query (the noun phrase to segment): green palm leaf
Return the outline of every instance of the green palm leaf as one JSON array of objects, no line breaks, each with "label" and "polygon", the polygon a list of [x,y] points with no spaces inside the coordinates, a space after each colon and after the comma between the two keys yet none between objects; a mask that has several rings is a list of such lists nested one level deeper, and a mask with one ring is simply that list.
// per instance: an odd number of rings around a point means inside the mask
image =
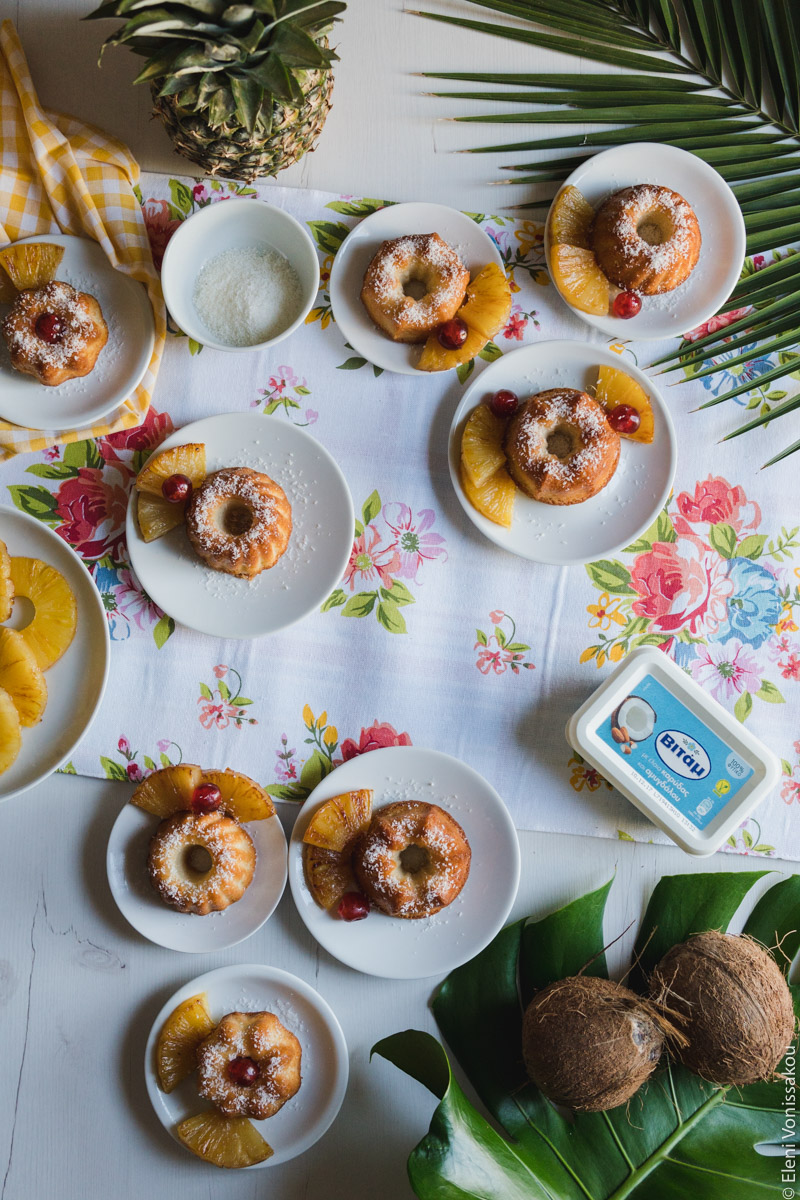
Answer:
[{"label": "green palm leaf", "polygon": [[[712,165],[733,188],[745,216],[748,255],[763,254],[800,241],[800,33],[796,0],[468,0],[475,7],[510,19],[510,23],[493,23],[443,13],[419,12],[421,17],[612,66],[622,73],[531,73],[425,72],[426,78],[482,85],[482,89],[428,93],[457,100],[504,102],[517,106],[515,111],[457,116],[456,121],[531,129],[526,139],[472,147],[467,153],[498,154],[537,151],[536,160],[502,167],[510,175],[499,182],[535,185],[539,198],[519,208],[537,208],[591,152],[644,139],[686,149]],[[800,264],[784,256],[755,274],[750,263],[723,310],[739,305],[754,306],[749,316],[656,361],[670,370],[704,361],[703,376],[725,368],[731,361],[713,362],[732,335],[737,347],[765,338],[757,353],[789,350],[792,322],[786,318],[799,301]],[[580,131],[540,139],[535,133],[537,124],[580,126]],[[780,362],[762,381],[795,374],[796,364],[782,353]],[[790,410],[786,405],[740,428],[746,431]],[[744,384],[714,399],[717,404],[751,390]],[[772,463],[799,449],[800,442],[770,459]]]},{"label": "green palm leaf", "polygon": [[[525,1076],[521,1054],[522,1014],[534,991],[580,970],[605,977],[603,914],[610,883],[539,920],[524,919],[504,929],[482,953],[446,978],[432,1005],[441,1034],[493,1121],[506,1133],[505,1139],[466,1099],[442,1047],[432,1036],[411,1029],[382,1040],[372,1049],[429,1088],[439,1100],[428,1133],[411,1153],[407,1170],[419,1200],[670,1200],[697,1195],[728,1200],[753,1200],[780,1194],[780,1160],[756,1153],[755,1143],[780,1142],[784,1085],[781,1080],[737,1089],[712,1086],[670,1061],[625,1106],[603,1113],[562,1115]],[[705,929],[726,929],[740,904],[764,872],[686,874],[664,878],[654,889],[635,945],[633,986],[643,986],[646,975],[670,947]],[[797,922],[800,876],[791,876],[769,889],[752,909],[744,931],[773,947],[785,971],[798,948]],[[793,988],[796,1009],[800,1004],[800,989]]]}]

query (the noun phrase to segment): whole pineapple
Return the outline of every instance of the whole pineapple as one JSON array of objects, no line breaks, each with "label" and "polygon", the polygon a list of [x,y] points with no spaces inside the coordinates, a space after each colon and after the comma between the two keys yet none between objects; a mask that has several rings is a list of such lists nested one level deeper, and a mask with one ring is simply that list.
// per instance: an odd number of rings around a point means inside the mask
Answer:
[{"label": "whole pineapple", "polygon": [[264,175],[273,176],[312,149],[330,109],[333,84],[332,63],[337,57],[326,40],[334,21],[347,5],[341,0],[258,0],[232,5],[225,0],[106,0],[90,18],[125,17],[125,23],[104,42],[103,50],[110,45],[125,45],[148,60],[133,82],[149,82],[154,100],[154,113],[162,119],[178,151],[213,176],[248,181]]}]

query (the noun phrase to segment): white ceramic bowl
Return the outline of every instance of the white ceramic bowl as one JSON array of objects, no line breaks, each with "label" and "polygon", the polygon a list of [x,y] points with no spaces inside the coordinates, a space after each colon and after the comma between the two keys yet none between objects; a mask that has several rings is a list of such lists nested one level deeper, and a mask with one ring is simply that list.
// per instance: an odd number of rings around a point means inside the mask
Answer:
[{"label": "white ceramic bowl", "polygon": [[[182,331],[205,346],[226,351],[249,352],[277,344],[302,325],[316,298],[319,286],[319,263],[313,239],[297,220],[281,209],[255,198],[240,198],[215,202],[199,210],[183,223],[170,240],[162,264],[162,286],[165,302],[173,319]],[[226,251],[265,243],[286,257],[296,272],[300,282],[302,301],[296,319],[275,337],[248,346],[236,346],[218,342],[201,318],[192,299],[197,277],[208,260]]]}]

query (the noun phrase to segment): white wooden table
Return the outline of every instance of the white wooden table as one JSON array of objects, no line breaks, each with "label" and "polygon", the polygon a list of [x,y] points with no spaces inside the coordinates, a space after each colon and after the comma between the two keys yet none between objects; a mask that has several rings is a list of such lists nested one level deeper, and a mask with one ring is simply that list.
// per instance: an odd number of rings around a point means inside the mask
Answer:
[{"label": "white wooden table", "polygon": [[[404,1160],[428,1126],[434,1098],[381,1059],[369,1063],[369,1049],[378,1038],[409,1027],[435,1030],[427,1005],[438,980],[395,983],[360,975],[340,965],[314,944],[286,894],[273,918],[252,938],[224,954],[189,956],[163,950],[141,939],[118,914],[106,882],[105,853],[109,830],[131,789],[123,785],[58,776],[0,809],[0,1200],[199,1200],[222,1193],[233,1200],[270,1196],[282,1200],[411,1200]],[[295,973],[321,991],[340,1018],[350,1050],[351,1084],[339,1117],[323,1139],[300,1159],[275,1170],[224,1174],[202,1165],[173,1143],[155,1118],[144,1090],[143,1052],[146,1035],[160,1006],[182,983],[214,967],[245,962],[269,963]],[[337,33],[340,54],[334,107],[317,151],[279,177],[282,183],[399,199],[428,199],[482,212],[530,198],[517,187],[496,191],[485,182],[498,175],[497,158],[449,154],[448,150],[497,140],[493,130],[436,122],[455,108],[419,94],[427,84],[410,73],[427,69],[574,69],[574,61],[424,22],[404,12],[400,0],[353,0]],[[103,125],[127,142],[147,170],[184,170],[159,123],[150,122],[148,90],[128,87],[138,61],[124,51],[110,52],[101,71],[95,65],[97,46],[114,24],[78,23],[92,0],[0,0],[0,16],[15,19],[42,102]],[[727,854],[699,863],[673,848],[528,833],[522,835],[523,877],[513,916],[543,913],[604,882],[616,870],[606,927],[609,940],[642,914],[643,902],[659,875],[696,869],[737,870],[767,865]],[[635,929],[610,951],[612,967],[629,952]],[[432,0],[437,10],[467,11],[461,0]]]}]

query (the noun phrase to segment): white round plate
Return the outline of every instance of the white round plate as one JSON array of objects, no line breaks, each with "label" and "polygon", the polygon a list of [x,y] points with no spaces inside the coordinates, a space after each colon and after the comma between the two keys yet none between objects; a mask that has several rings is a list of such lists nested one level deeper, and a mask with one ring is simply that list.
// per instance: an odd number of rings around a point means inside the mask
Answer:
[{"label": "white round plate", "polygon": [[[98,242],[67,235],[43,234],[20,240],[19,244],[44,242],[64,246],[65,252],[57,271],[57,278],[96,297],[108,327],[108,341],[99,356],[95,367],[87,376],[69,381],[56,387],[46,386],[12,368],[4,340],[0,337],[0,417],[25,427],[56,432],[90,425],[108,415],[131,395],[144,376],[153,352],[155,333],[153,311],[144,286],[113,267]],[[9,308],[0,304],[0,315],[5,315]]]},{"label": "white round plate", "polygon": [[[386,978],[411,979],[445,974],[477,955],[502,928],[517,894],[520,869],[520,852],[516,830],[501,797],[479,773],[457,759],[440,752],[412,747],[392,747],[369,752],[340,765],[317,786],[302,808],[294,827],[289,848],[289,877],[291,891],[300,916],[313,936],[333,957],[361,972]],[[433,917],[413,920],[393,918],[373,908],[366,919],[348,923],[317,906],[306,884],[302,860],[302,838],[312,814],[329,797],[361,788],[373,789],[373,812],[394,800],[419,800],[440,805],[461,823],[473,852],[467,882],[453,903]]]},{"label": "white round plate", "polygon": [[[703,160],[684,150],[662,144],[642,142],[612,148],[590,157],[569,176],[565,183],[577,187],[595,209],[613,192],[642,182],[668,187],[682,195],[694,209],[700,226],[702,243],[699,260],[688,279],[675,290],[660,296],[642,296],[642,308],[635,318],[621,319],[611,315],[593,316],[568,305],[579,318],[612,337],[627,340],[654,340],[681,336],[709,319],[728,298],[740,275],[745,255],[746,237],[743,217],[735,196],[721,175]],[[545,241],[548,268],[551,272],[549,238],[546,234]]]},{"label": "white round plate", "polygon": [[303,429],[253,413],[239,412],[205,418],[178,429],[159,446],[159,450],[190,442],[205,442],[208,473],[224,467],[246,466],[267,474],[283,487],[292,507],[293,530],[288,549],[275,566],[248,581],[208,568],[193,551],[182,525],[158,540],[146,544],[139,533],[133,502],[128,505],[126,529],[131,562],[138,579],[154,601],[175,620],[202,633],[228,638],[252,638],[280,631],[316,610],[341,580],[353,545],[354,513],[347,481],[332,456]]},{"label": "white round plate", "polygon": [[423,345],[394,342],[373,323],[361,301],[360,294],[366,269],[384,241],[406,235],[436,232],[457,251],[473,277],[483,267],[492,261],[502,268],[503,262],[496,245],[472,218],[461,212],[439,204],[413,202],[386,206],[362,220],[343,241],[335,256],[330,278],[329,294],[334,318],[343,336],[356,352],[377,366],[396,373],[419,374],[417,365]]},{"label": "white round plate", "polygon": [[[653,521],[669,497],[677,461],[677,442],[670,413],[654,382],[626,358],[597,344],[567,341],[552,341],[533,344],[503,355],[481,373],[464,394],[454,416],[450,432],[449,459],[451,480],[462,506],[474,525],[498,546],[530,561],[561,566],[581,564],[616,553],[634,541]],[[498,389],[511,389],[523,400],[537,392],[556,387],[573,388],[593,394],[599,364],[606,364],[624,371],[643,387],[651,402],[654,418],[654,441],[648,445],[621,438],[619,466],[604,490],[585,502],[565,507],[535,501],[517,488],[512,526],[507,529],[487,519],[472,506],[461,487],[459,472],[461,439],[466,421],[475,407]]]},{"label": "white round plate", "polygon": [[121,811],[109,836],[106,861],[109,884],[114,898],[122,914],[137,931],[152,942],[173,950],[192,953],[210,953],[238,944],[259,929],[273,913],[283,892],[287,876],[287,850],[285,836],[277,814],[262,821],[248,822],[245,827],[256,846],[257,860],[253,879],[241,899],[222,911],[203,916],[181,913],[160,901],[149,880],[146,866],[149,843],[159,824],[158,818],[127,802]]},{"label": "white round plate", "polygon": [[[13,508],[2,506],[0,510],[0,537],[6,544],[10,555],[39,558],[61,572],[75,595],[77,606],[77,628],[72,642],[62,657],[44,674],[49,698],[39,725],[22,729],[22,747],[16,760],[0,777],[0,801],[6,800],[36,785],[68,760],[88,730],[100,705],[107,681],[110,656],[110,642],[106,617],[99,592],[83,562],[65,541],[40,521]],[[8,627],[17,628],[27,623],[31,608],[27,601],[18,600],[7,623]]]},{"label": "white round plate", "polygon": [[211,1017],[218,1020],[232,1011],[271,1011],[298,1038],[302,1050],[300,1090],[271,1119],[252,1122],[274,1151],[270,1158],[245,1170],[279,1165],[306,1151],[320,1139],[337,1116],[346,1092],[349,1069],[347,1048],[342,1030],[331,1008],[313,988],[293,974],[267,966],[254,964],[226,966],[199,976],[179,989],[161,1009],[149,1034],[145,1054],[145,1077],[148,1094],[160,1122],[181,1145],[174,1128],[184,1119],[210,1108],[209,1102],[199,1096],[193,1074],[168,1094],[161,1091],[156,1078],[155,1047],[163,1023],[180,1002],[200,992],[205,992]]}]

